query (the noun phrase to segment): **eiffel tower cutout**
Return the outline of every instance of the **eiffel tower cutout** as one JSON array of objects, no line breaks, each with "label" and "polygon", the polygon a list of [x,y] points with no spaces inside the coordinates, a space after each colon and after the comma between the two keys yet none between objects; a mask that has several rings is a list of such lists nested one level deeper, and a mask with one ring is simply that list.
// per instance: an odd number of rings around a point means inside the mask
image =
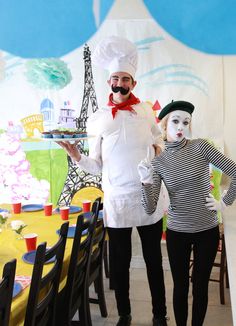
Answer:
[{"label": "eiffel tower cutout", "polygon": [[[60,196],[57,204],[60,206],[63,205],[69,206],[74,195],[77,191],[83,188],[88,187],[95,187],[101,189],[101,175],[95,176],[88,173],[82,170],[72,162],[70,156],[67,156],[68,164],[68,172],[63,189]],[[76,127],[82,131],[86,133],[86,124],[88,117],[88,111],[89,101],[91,102],[92,112],[95,112],[98,108],[96,95],[94,87],[94,83],[93,78],[91,60],[91,51],[89,50],[89,46],[85,43],[84,50],[84,68],[85,66],[84,75],[84,89],[82,105],[79,117],[75,119],[76,121]],[[88,156],[88,150],[84,149],[85,141],[81,139],[78,143],[78,147],[81,153]]]}]

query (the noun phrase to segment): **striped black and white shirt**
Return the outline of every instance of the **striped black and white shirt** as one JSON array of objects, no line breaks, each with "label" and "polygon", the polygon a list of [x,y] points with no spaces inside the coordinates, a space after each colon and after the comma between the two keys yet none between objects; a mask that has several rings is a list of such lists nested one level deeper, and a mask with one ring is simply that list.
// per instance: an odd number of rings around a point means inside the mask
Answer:
[{"label": "striped black and white shirt", "polygon": [[210,192],[210,174],[209,165],[210,163],[220,169],[231,178],[230,186],[223,200],[226,205],[231,205],[236,197],[236,164],[224,155],[205,140],[201,139],[189,140],[184,139],[180,142],[165,142],[166,149],[160,155],[155,157],[152,161],[153,173],[153,179],[154,181],[152,185],[147,184],[142,186],[142,203],[146,212],[151,215],[155,210],[158,199],[162,180],[165,184],[169,195],[170,201],[167,224],[168,229],[175,231],[193,233],[210,229],[218,225],[217,212],[208,210],[205,205]]}]

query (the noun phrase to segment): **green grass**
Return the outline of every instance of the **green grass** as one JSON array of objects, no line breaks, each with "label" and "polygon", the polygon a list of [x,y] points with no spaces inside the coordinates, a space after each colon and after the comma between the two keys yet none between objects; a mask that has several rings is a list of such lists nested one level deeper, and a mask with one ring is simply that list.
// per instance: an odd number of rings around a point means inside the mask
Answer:
[{"label": "green grass", "polygon": [[30,151],[26,152],[26,157],[30,164],[30,172],[33,176],[39,180],[47,180],[50,184],[50,198],[47,199],[55,205],[56,205],[64,185],[66,178],[68,170],[67,155],[63,149],[53,149],[49,150],[40,150]]}]

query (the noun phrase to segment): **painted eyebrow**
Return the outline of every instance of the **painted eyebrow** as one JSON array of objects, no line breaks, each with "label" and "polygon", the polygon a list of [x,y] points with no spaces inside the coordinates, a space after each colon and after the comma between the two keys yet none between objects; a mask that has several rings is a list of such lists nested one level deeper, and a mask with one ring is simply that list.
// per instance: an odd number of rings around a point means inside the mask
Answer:
[{"label": "painted eyebrow", "polygon": [[[177,116],[172,116],[172,120],[174,117],[174,119],[178,118],[176,119],[180,119],[180,116],[176,115]],[[191,120],[189,119],[191,118],[188,117],[184,118],[184,120]]]}]

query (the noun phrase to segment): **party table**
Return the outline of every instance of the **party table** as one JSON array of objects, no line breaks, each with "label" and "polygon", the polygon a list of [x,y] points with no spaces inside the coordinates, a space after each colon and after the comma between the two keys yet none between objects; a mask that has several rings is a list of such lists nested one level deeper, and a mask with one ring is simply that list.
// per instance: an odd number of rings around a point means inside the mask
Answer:
[{"label": "party table", "polygon": [[[40,211],[32,212],[22,212],[19,214],[13,214],[8,220],[8,224],[14,220],[22,220],[27,225],[23,230],[23,235],[29,233],[38,233],[37,244],[47,241],[47,247],[53,246],[58,240],[58,235],[56,232],[65,221],[62,220],[59,213],[55,213],[51,216],[44,216],[44,210]],[[25,241],[24,239],[17,239],[14,231],[13,231],[9,225],[6,229],[5,227],[0,234],[0,275],[2,275],[4,265],[13,258],[17,258],[16,276],[25,276],[26,278],[31,277],[33,268],[32,264],[27,263],[22,260],[22,256],[27,252]],[[29,290],[29,286],[25,287],[18,295],[13,298],[12,303],[10,321],[10,325],[14,326],[23,325]],[[64,286],[66,278],[73,240],[71,237],[67,239],[61,278],[60,288]],[[69,215],[69,222],[70,226],[76,223],[78,213]],[[50,270],[52,264],[47,264],[44,268],[44,273]],[[1,205],[1,208],[11,209],[11,205]]]}]

